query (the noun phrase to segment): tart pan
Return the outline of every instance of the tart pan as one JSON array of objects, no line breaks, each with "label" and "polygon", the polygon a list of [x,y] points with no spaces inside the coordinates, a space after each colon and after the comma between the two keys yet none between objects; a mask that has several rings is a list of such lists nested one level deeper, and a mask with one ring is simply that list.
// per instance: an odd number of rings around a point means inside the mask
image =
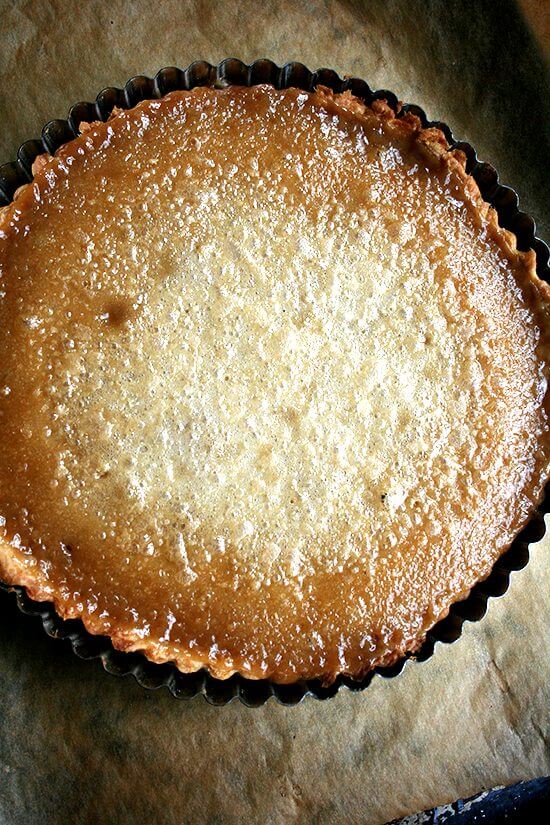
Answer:
[{"label": "tart pan", "polygon": [[[0,206],[10,203],[17,188],[32,180],[31,166],[36,156],[45,152],[52,153],[78,135],[81,121],[107,120],[114,107],[131,108],[142,100],[162,97],[171,91],[209,85],[224,87],[231,85],[250,86],[267,83],[279,88],[296,87],[309,92],[320,84],[338,93],[348,90],[369,105],[374,99],[385,99],[398,116],[410,111],[420,118],[424,127],[433,125],[443,131],[451,147],[461,149],[467,157],[466,171],[474,177],[484,199],[497,210],[500,225],[516,234],[518,249],[536,251],[538,277],[550,283],[549,248],[535,234],[535,221],[519,209],[518,197],[514,190],[500,184],[497,172],[490,164],[479,161],[472,145],[455,139],[449,127],[440,121],[429,121],[422,108],[409,104],[401,106],[395,94],[386,90],[373,91],[364,80],[352,77],[342,78],[332,70],[323,68],[313,72],[300,63],[291,61],[281,68],[268,59],[260,59],[249,65],[230,57],[215,66],[203,61],[195,61],[185,70],[169,67],[160,70],[153,79],[141,75],[131,78],[123,88],[107,87],[98,94],[94,103],[81,102],[72,106],[66,120],[52,120],[44,126],[40,140],[28,140],[19,147],[16,161],[0,166]],[[124,653],[114,649],[108,637],[89,635],[80,620],[62,620],[51,603],[31,601],[23,587],[0,584],[0,589],[14,593],[22,612],[40,617],[45,631],[51,637],[69,640],[75,654],[84,659],[100,659],[106,671],[117,676],[132,674],[143,688],[154,689],[164,686],[177,698],[191,698],[200,693],[212,704],[223,705],[238,697],[243,704],[253,707],[261,706],[272,696],[284,705],[297,705],[307,694],[321,700],[333,697],[342,686],[355,691],[364,690],[377,674],[385,678],[397,677],[410,658],[422,662],[432,656],[436,642],[451,643],[460,637],[464,621],[478,621],[486,613],[488,598],[502,595],[508,588],[511,572],[523,568],[529,560],[529,543],[539,541],[545,533],[544,514],[550,511],[550,486],[547,482],[543,500],[509,548],[496,562],[489,577],[475,585],[466,599],[452,605],[448,615],[429,631],[422,646],[415,654],[406,656],[392,666],[376,668],[359,682],[341,675],[328,687],[316,680],[279,684],[266,680],[251,680],[236,674],[226,680],[215,679],[204,670],[189,674],[181,673],[173,664],[154,664],[138,653]]]}]

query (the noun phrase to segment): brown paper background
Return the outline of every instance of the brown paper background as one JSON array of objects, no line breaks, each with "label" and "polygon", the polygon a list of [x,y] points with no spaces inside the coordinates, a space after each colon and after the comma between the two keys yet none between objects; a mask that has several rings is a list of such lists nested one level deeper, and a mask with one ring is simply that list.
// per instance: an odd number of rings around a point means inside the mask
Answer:
[{"label": "brown paper background", "polygon": [[[255,711],[235,703],[222,709],[208,706],[201,697],[180,703],[165,692],[146,692],[132,681],[105,676],[98,663],[80,662],[61,644],[45,638],[37,621],[21,616],[7,597],[0,598],[0,821],[5,823],[128,822],[145,819],[160,823],[378,823],[499,784],[550,773],[548,739],[550,666],[548,540],[534,548],[529,566],[514,576],[507,596],[492,602],[482,623],[466,625],[460,642],[439,647],[427,664],[409,665],[397,680],[376,679],[364,694],[342,693],[323,704],[309,698],[296,708],[279,707],[274,701]],[[74,101],[93,98],[102,86],[122,84],[131,75],[204,58],[214,62],[231,55],[249,61],[265,55],[281,63],[297,58],[313,69],[324,65],[366,78],[373,88],[385,87],[447,122],[499,168],[503,180],[521,191],[523,207],[537,217],[541,235],[550,228],[548,201],[548,77],[540,54],[548,45],[548,4],[524,0],[527,25],[512,2],[362,2],[358,0],[295,2],[175,2],[0,0],[0,163],[13,158],[20,141],[37,136],[47,119],[64,116]]]}]

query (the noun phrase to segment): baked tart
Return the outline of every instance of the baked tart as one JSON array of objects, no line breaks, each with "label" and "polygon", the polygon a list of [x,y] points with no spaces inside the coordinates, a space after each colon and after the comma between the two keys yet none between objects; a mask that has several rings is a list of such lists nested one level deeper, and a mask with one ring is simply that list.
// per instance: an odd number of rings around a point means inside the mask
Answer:
[{"label": "baked tart", "polygon": [[548,472],[547,373],[548,287],[536,277],[534,252],[520,252],[465,170],[465,156],[450,148],[443,133],[377,99],[369,107],[351,94],[257,86],[177,91],[81,127],[81,136],[34,163],[33,179],[0,214],[0,578],[25,587],[32,598],[52,601],[62,618],[80,618],[89,632],[110,636],[116,649],[141,651],[154,662],[174,662],[183,673],[203,668],[222,680],[234,673],[286,683],[317,677],[330,684],[339,673],[358,678],[419,648],[430,628],[487,575],[540,502]]}]

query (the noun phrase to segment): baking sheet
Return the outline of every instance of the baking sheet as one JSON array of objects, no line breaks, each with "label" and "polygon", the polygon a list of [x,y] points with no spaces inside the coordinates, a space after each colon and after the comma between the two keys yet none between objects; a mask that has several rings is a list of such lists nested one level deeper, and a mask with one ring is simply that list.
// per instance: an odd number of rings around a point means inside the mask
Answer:
[{"label": "baking sheet", "polygon": [[[485,620],[466,627],[460,642],[438,647],[433,658],[421,665],[409,665],[397,680],[376,679],[364,694],[344,693],[322,704],[310,698],[294,709],[273,704],[252,711],[236,703],[218,710],[199,700],[181,704],[165,693],[148,693],[131,681],[109,678],[97,664],[80,662],[62,646],[44,637],[38,622],[20,616],[8,600],[0,600],[0,822],[133,821],[141,816],[163,823],[317,822],[378,823],[496,786],[550,772],[547,711],[550,676],[548,540],[534,548],[528,568],[515,574],[505,598],[491,601]],[[542,237],[550,226],[545,177],[550,149],[547,84],[534,35],[543,10],[530,2],[530,29],[512,3],[344,2],[221,3],[64,1],[0,2],[0,162],[12,159],[20,142],[37,135],[47,119],[65,116],[71,103],[92,98],[102,86],[124,83],[133,73],[155,73],[161,66],[234,56],[249,61],[265,55],[281,63],[297,58],[312,68],[323,65],[366,78],[373,87],[386,87],[445,121],[499,168],[503,180],[521,191],[523,207],[537,217]]]}]

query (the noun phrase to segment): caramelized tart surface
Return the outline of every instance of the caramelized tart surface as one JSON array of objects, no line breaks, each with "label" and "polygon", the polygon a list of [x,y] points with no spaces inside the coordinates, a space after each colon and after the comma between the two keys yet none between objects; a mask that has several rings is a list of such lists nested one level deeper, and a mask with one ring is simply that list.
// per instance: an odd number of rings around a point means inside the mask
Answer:
[{"label": "caramelized tart surface", "polygon": [[35,597],[53,599],[61,615],[82,617],[90,631],[110,634],[120,648],[142,650],[155,661],[174,660],[184,672],[205,666],[222,678],[235,671],[282,682],[347,673],[358,676],[419,646],[427,630],[492,567],[541,497],[547,466],[545,288],[534,277],[532,256],[517,253],[464,172],[460,157],[446,151],[441,133],[423,131],[412,116],[396,120],[383,104],[369,110],[352,97],[257,87],[175,93],[88,127],[80,137],[37,165],[35,177],[0,218],[0,571],[9,582],[24,584]]}]

